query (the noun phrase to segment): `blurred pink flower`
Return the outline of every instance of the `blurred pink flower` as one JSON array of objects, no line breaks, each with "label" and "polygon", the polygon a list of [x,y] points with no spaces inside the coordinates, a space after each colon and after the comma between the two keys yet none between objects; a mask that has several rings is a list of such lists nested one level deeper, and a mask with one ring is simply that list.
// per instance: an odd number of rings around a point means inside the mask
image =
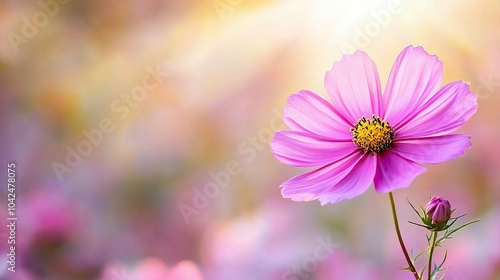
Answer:
[{"label": "blurred pink flower", "polygon": [[109,266],[105,269],[101,280],[203,280],[201,272],[196,264],[190,261],[182,261],[180,262],[170,269],[166,266],[164,262],[156,258],[151,257],[143,260],[131,269],[117,265],[113,265]]},{"label": "blurred pink flower", "polygon": [[325,86],[332,104],[311,91],[303,90],[289,97],[283,116],[284,121],[291,131],[277,131],[270,144],[274,155],[281,162],[297,167],[321,167],[292,178],[281,185],[283,196],[296,201],[309,201],[318,199],[322,205],[352,198],[363,193],[373,181],[377,192],[386,193],[395,189],[408,187],[415,177],[427,170],[418,163],[437,164],[460,157],[470,145],[469,136],[449,133],[463,125],[477,110],[476,95],[469,90],[469,85],[461,81],[449,83],[440,89],[443,77],[442,62],[434,55],[430,55],[421,47],[408,46],[399,55],[391,70],[385,91],[382,96],[378,73],[375,64],[365,52],[358,51],[351,55],[344,55],[340,62],[335,62],[332,69],[325,74]]},{"label": "blurred pink flower", "polygon": [[[200,244],[201,261],[204,265],[205,280],[225,280],[242,279],[242,275],[250,275],[255,279],[284,279],[283,274],[293,265],[317,245],[316,238],[310,236],[317,234],[318,230],[304,212],[296,208],[290,208],[282,199],[281,201],[265,202],[257,209],[231,219],[226,219],[212,225],[202,233],[203,237]],[[324,239],[324,235],[318,237]]]},{"label": "blurred pink flower", "polygon": [[[26,203],[19,206],[19,216],[25,221],[19,225],[18,231],[23,242],[20,243],[18,248],[24,253],[23,255],[29,257],[34,257],[36,251],[45,244],[49,243],[53,245],[58,244],[62,246],[68,242],[74,234],[78,231],[80,219],[74,206],[63,196],[59,193],[51,192],[43,189],[35,192],[28,192],[24,194]],[[45,258],[44,262],[49,260],[49,258]],[[38,264],[44,263],[39,261]],[[49,248],[54,249],[50,245]]]}]

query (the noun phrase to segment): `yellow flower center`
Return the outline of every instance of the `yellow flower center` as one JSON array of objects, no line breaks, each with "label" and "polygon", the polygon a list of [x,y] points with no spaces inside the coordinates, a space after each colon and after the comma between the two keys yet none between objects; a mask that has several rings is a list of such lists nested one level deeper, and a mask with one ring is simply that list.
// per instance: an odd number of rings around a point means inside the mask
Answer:
[{"label": "yellow flower center", "polygon": [[379,116],[372,115],[372,119],[367,119],[363,117],[350,129],[352,133],[353,137],[353,141],[359,148],[365,152],[373,152],[380,153],[386,149],[391,147],[394,137],[394,131],[390,126],[388,122],[381,120]]}]

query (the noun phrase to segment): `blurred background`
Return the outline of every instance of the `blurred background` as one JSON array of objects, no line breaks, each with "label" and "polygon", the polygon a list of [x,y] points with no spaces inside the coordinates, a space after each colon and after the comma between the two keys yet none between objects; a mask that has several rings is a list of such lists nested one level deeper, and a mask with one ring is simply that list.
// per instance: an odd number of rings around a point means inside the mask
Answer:
[{"label": "blurred background", "polygon": [[9,228],[0,226],[0,279],[194,280],[263,279],[412,279],[410,273],[398,270],[406,265],[395,236],[387,195],[377,194],[372,188],[358,198],[320,207],[319,202],[299,203],[281,197],[279,185],[290,177],[305,171],[280,164],[271,154],[268,143],[275,130],[285,129],[280,113],[289,95],[306,88],[324,96],[323,75],[343,54],[364,49],[376,63],[384,86],[395,56],[407,45],[420,45],[444,62],[444,82],[467,80],[478,97],[479,110],[459,132],[472,136],[472,146],[462,158],[429,168],[407,188],[394,192],[402,230],[407,246],[416,253],[426,249],[425,230],[406,223],[418,219],[405,200],[406,194],[414,205],[425,205],[430,196],[445,196],[459,214],[470,213],[462,221],[481,219],[438,248],[436,260],[448,249],[446,279],[500,279],[500,148],[500,129],[497,122],[500,117],[500,2],[496,0],[472,1],[429,1],[417,0],[363,1],[298,0],[294,1],[202,0],[47,0],[25,1],[3,0],[0,5],[0,64],[1,180],[0,219],[7,225],[7,162],[16,163],[16,273],[8,272]]}]

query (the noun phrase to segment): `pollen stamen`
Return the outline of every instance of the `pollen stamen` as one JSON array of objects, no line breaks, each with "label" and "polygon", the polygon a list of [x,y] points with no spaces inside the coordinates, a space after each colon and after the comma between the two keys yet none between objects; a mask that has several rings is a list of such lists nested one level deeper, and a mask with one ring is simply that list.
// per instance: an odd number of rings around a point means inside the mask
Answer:
[{"label": "pollen stamen", "polygon": [[372,115],[372,119],[367,119],[363,116],[354,126],[350,128],[351,132],[353,136],[353,141],[359,148],[365,152],[371,152],[380,153],[386,149],[391,147],[394,139],[394,132],[388,122],[384,121],[378,116]]}]

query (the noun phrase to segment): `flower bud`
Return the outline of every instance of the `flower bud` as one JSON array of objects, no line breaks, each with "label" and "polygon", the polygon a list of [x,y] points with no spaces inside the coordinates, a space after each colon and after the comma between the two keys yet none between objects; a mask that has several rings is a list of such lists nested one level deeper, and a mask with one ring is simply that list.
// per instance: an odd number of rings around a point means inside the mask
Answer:
[{"label": "flower bud", "polygon": [[441,197],[433,197],[427,204],[425,208],[425,212],[426,214],[424,219],[426,224],[432,228],[437,231],[442,230],[447,223],[450,218],[452,213],[451,206],[448,200],[444,199]]}]

